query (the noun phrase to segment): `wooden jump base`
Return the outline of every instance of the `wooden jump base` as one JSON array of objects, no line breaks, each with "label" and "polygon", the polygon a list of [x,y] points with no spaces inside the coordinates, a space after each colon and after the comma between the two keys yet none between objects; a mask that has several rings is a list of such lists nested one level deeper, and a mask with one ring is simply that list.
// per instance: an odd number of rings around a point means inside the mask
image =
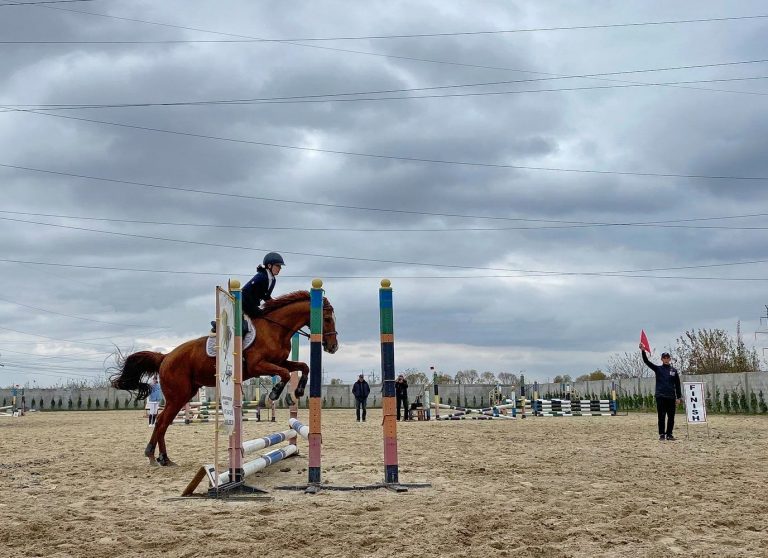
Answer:
[{"label": "wooden jump base", "polygon": [[[287,445],[269,452],[243,464],[243,478],[249,477],[286,458],[296,454],[298,450],[295,441],[299,430],[293,429],[271,434],[264,437],[247,441],[242,444],[243,455],[247,455],[274,445],[284,442],[289,441]],[[217,475],[214,464],[209,464],[202,467],[184,491],[181,496],[191,496],[201,480],[207,476],[211,485],[207,495],[215,497],[218,493],[217,486],[219,490],[225,490],[231,482],[231,476],[228,470]],[[264,493],[265,491],[252,487],[248,487],[249,491]]]}]

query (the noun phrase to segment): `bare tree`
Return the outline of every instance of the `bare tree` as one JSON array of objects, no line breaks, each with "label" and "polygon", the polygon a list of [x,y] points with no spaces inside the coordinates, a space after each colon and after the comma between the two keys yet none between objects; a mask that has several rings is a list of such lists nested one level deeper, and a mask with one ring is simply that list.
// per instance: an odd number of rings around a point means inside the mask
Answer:
[{"label": "bare tree", "polygon": [[403,373],[409,385],[414,385],[418,384],[423,385],[430,383],[425,373],[421,372],[414,368],[407,368]]},{"label": "bare tree", "polygon": [[483,372],[480,376],[480,382],[486,384],[494,384],[498,383],[497,379],[494,373],[493,373],[489,371],[485,371],[487,372]]},{"label": "bare tree", "polygon": [[478,372],[474,369],[469,369],[467,370],[461,370],[456,373],[455,378],[456,383],[465,384],[475,384],[479,382],[479,376]]},{"label": "bare tree", "polygon": [[640,351],[630,352],[616,353],[609,358],[607,367],[608,377],[611,379],[636,378],[651,377],[652,371],[643,363]]},{"label": "bare tree", "polygon": [[499,383],[507,385],[516,385],[519,383],[519,379],[517,375],[513,373],[506,372],[502,372],[497,375]]}]

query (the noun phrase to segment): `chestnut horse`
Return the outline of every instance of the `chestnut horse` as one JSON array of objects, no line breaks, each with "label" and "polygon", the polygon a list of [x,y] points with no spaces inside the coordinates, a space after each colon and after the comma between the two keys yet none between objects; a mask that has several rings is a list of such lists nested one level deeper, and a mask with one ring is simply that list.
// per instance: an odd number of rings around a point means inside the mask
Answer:
[{"label": "chestnut horse", "polygon": [[[150,351],[140,351],[118,359],[119,372],[111,377],[113,387],[134,392],[137,400],[145,399],[149,393],[149,385],[144,380],[159,372],[160,383],[165,400],[165,407],[158,417],[150,440],[144,452],[151,464],[172,465],[166,450],[165,435],[167,429],[180,411],[203,386],[215,386],[215,358],[206,354],[206,336],[183,343],[167,354]],[[310,297],[308,291],[297,291],[266,302],[261,315],[252,318],[256,333],[255,342],[244,351],[243,380],[259,376],[279,376],[280,380],[273,388],[268,398],[276,401],[290,378],[290,371],[301,371],[302,375],[295,391],[295,398],[303,396],[309,376],[309,368],[304,362],[288,360],[291,347],[291,338],[300,328],[310,325]],[[323,303],[323,347],[326,352],[335,353],[338,347],[334,310],[325,297]],[[159,457],[155,460],[155,448],[159,443]]]}]

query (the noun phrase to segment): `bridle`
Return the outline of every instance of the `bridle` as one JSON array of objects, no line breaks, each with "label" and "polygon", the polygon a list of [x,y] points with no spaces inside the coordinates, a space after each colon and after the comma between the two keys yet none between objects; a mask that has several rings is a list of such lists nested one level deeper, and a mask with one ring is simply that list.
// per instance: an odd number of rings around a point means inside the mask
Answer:
[{"label": "bridle", "polygon": [[[292,328],[284,324],[265,316],[258,316],[258,319],[261,319],[279,326],[288,331],[293,332]],[[294,332],[310,340],[310,333],[306,332],[301,329]],[[324,340],[327,336],[337,335],[337,330],[326,332],[324,331],[322,335]],[[333,312],[333,308],[331,306],[330,311]]]}]

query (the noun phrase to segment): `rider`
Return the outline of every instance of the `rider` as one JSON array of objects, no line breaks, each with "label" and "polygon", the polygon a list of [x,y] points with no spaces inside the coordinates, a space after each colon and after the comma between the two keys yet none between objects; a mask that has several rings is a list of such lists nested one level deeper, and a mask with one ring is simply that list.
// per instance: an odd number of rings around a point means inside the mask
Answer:
[{"label": "rider", "polygon": [[[257,272],[246,285],[242,288],[242,308],[244,314],[253,319],[261,314],[260,306],[263,301],[272,299],[271,295],[276,283],[276,277],[285,265],[283,257],[278,252],[271,252],[266,254],[263,260],[263,264],[257,267]],[[243,335],[247,334],[247,322],[243,318]],[[211,321],[212,333],[216,333],[216,321]]]},{"label": "rider", "polygon": [[258,266],[256,275],[242,288],[242,306],[244,314],[252,318],[259,316],[261,312],[260,306],[262,301],[271,300],[271,295],[276,283],[276,277],[285,265],[283,257],[278,252],[271,252],[266,254],[263,260],[263,265]]}]

